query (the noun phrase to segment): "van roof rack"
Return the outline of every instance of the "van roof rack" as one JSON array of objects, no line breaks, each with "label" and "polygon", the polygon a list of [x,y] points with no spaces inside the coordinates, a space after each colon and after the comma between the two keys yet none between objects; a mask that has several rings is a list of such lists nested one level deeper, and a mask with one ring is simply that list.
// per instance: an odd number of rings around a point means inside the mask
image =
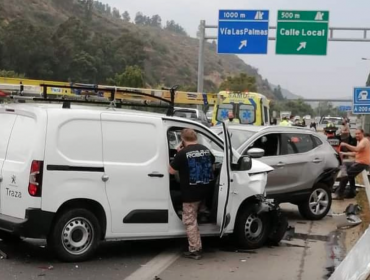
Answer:
[{"label": "van roof rack", "polygon": [[[123,106],[131,106],[155,108],[167,109],[166,116],[173,116],[174,110],[174,104],[176,91],[179,87],[178,85],[168,88],[163,87],[162,90],[168,90],[170,93],[170,100],[151,94],[143,92],[139,90],[134,90],[112,86],[100,87],[102,86],[96,87],[80,85],[76,86],[77,85],[58,85],[58,88],[76,90],[86,91],[86,93],[79,95],[68,95],[62,94],[49,96],[47,91],[48,87],[54,87],[54,85],[48,84],[41,84],[42,92],[39,96],[25,96],[23,92],[21,92],[17,95],[9,95],[9,98],[16,100],[42,102],[58,102],[63,103],[63,108],[67,109],[71,107],[71,103],[96,104],[97,105],[108,105],[116,108],[120,108]],[[122,99],[116,99],[116,93],[131,95],[129,96],[135,96],[139,99],[134,101],[133,100],[129,101]],[[101,91],[110,93],[109,97],[99,96],[99,92],[103,92]],[[155,104],[150,104],[150,99],[159,102],[159,105]],[[140,97],[147,98],[140,101]],[[161,105],[162,101],[167,105]]]}]

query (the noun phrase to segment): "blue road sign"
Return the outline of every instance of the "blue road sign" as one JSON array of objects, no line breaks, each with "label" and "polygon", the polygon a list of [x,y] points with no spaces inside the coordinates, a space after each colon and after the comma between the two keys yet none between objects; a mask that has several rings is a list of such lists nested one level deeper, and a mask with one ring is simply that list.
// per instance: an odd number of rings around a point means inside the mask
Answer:
[{"label": "blue road sign", "polygon": [[218,53],[223,54],[267,54],[268,48],[269,16],[269,11],[265,10],[220,10],[219,13],[218,42]]},{"label": "blue road sign", "polygon": [[340,106],[338,107],[339,111],[344,112],[351,111],[352,109],[352,107],[350,106]]},{"label": "blue road sign", "polygon": [[370,114],[370,87],[363,87],[359,88],[354,88],[353,103],[353,114]]}]

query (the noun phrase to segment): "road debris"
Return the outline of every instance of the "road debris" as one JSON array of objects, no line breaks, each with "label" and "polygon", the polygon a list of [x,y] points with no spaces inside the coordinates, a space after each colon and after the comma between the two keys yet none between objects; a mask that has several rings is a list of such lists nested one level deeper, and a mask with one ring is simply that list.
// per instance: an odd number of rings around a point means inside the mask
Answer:
[{"label": "road debris", "polygon": [[8,255],[4,252],[1,250],[0,251],[0,259],[8,259]]},{"label": "road debris", "polygon": [[333,212],[333,217],[337,225],[337,228],[347,228],[356,226],[362,223],[362,222],[361,218],[357,215],[360,213],[361,209],[357,204],[355,205],[352,204],[348,205],[344,212],[345,213],[338,214],[334,214]]},{"label": "road debris", "polygon": [[289,241],[294,237],[295,233],[295,227],[289,226],[288,227],[286,231],[282,240],[286,240]]},{"label": "road debris", "polygon": [[51,265],[47,266],[41,266],[37,268],[39,268],[45,270],[52,270],[55,268]]}]

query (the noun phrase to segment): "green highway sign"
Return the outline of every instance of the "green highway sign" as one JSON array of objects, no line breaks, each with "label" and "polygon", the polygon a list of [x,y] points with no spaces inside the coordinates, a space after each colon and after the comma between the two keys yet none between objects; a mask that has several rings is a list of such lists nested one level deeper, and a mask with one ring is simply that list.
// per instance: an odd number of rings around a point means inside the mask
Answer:
[{"label": "green highway sign", "polygon": [[278,11],[278,16],[276,40],[276,54],[295,55],[326,55],[327,51],[329,26],[329,11]]}]

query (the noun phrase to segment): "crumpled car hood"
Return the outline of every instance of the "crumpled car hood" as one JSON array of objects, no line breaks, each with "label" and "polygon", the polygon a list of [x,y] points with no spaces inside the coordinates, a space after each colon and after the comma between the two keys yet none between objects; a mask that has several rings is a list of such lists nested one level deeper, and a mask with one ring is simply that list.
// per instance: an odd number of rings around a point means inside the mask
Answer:
[{"label": "crumpled car hood", "polygon": [[256,173],[260,173],[273,171],[275,169],[270,166],[256,159],[252,159],[252,169],[247,172],[251,174]]}]

